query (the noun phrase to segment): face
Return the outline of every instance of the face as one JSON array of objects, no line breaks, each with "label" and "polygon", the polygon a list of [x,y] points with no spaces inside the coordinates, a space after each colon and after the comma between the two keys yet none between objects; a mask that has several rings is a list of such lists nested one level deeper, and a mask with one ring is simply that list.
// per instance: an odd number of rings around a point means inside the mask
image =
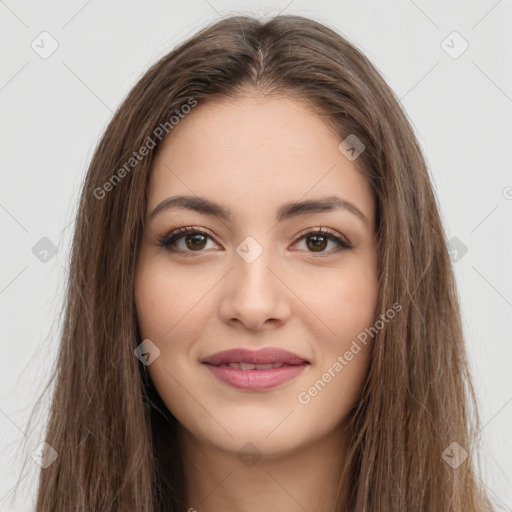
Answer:
[{"label": "face", "polygon": [[[201,104],[188,114],[163,142],[154,160],[150,179],[146,224],[138,255],[135,283],[136,310],[142,340],[148,339],[161,352],[147,368],[157,390],[188,436],[233,454],[250,441],[266,454],[286,453],[339,432],[360,394],[367,373],[371,344],[353,343],[375,320],[378,289],[375,225],[375,202],[369,183],[338,148],[341,140],[320,118],[292,98],[244,98]],[[191,195],[194,205],[183,200],[170,204],[168,198]],[[325,198],[339,198],[338,204],[326,206]],[[246,350],[228,355],[212,356],[233,349]],[[312,205],[290,207],[291,203],[312,201]]]}]

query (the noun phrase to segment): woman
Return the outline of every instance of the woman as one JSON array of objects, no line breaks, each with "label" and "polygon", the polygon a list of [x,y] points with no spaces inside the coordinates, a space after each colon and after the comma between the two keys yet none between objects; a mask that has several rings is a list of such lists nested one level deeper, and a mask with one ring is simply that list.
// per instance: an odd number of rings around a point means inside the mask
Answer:
[{"label": "woman", "polygon": [[368,60],[341,36],[317,22],[295,16],[279,16],[267,22],[238,15],[211,25],[154,64],[135,86],[112,119],[95,152],[83,188],[74,236],[65,317],[46,443],[58,454],[40,473],[37,511],[73,510],[216,511],[440,511],[473,512],[493,509],[478,480],[475,447],[478,417],[467,364],[456,289],[445,238],[426,165],[410,125],[392,91]]}]

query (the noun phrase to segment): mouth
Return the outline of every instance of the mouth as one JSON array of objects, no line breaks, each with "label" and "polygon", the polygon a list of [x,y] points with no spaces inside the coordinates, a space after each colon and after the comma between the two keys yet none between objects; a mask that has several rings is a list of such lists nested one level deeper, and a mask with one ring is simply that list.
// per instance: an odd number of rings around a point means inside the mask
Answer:
[{"label": "mouth", "polygon": [[228,363],[222,363],[218,365],[214,365],[214,366],[235,368],[241,370],[245,371],[250,370],[266,370],[275,368],[279,368],[285,366],[292,366],[285,363],[280,362],[270,363],[261,363],[257,364],[244,362],[232,362]]},{"label": "mouth", "polygon": [[[209,356],[202,360],[203,363],[210,364],[217,366],[222,365],[230,365],[231,363],[247,365],[286,365],[309,364],[309,361],[300,355],[285,350],[272,347],[268,347],[256,351],[243,348],[238,348],[222,351]],[[255,368],[247,367],[243,369],[251,370]],[[264,370],[269,368],[260,368]]]},{"label": "mouth", "polygon": [[266,348],[258,351],[243,349],[234,349],[217,353],[201,361],[222,382],[238,389],[254,391],[272,388],[290,380],[306,369],[310,362],[301,356],[281,349],[273,348]]}]

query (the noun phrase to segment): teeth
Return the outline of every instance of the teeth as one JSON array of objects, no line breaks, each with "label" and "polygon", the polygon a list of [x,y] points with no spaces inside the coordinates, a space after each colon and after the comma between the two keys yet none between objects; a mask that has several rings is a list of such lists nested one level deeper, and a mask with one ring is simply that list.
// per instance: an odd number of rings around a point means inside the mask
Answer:
[{"label": "teeth", "polygon": [[244,371],[251,370],[264,370],[283,367],[285,363],[268,363],[262,364],[246,363],[242,362],[240,363],[234,362],[229,363],[224,363],[219,366],[228,366],[235,369],[240,369]]},{"label": "teeth", "polygon": [[255,364],[247,363],[243,363],[243,362],[239,364],[239,368],[242,370],[252,370],[256,368],[256,366]]}]

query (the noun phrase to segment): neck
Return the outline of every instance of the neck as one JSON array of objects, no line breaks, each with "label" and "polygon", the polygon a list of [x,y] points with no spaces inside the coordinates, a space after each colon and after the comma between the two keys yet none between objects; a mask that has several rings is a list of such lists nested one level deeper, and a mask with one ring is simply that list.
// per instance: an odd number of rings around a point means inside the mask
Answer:
[{"label": "neck", "polygon": [[[214,446],[205,444],[180,425],[179,432],[186,486],[186,510],[190,512],[231,512],[260,512],[264,510],[277,510],[284,512],[334,512],[334,508],[347,448],[347,437],[341,427],[329,435],[309,445],[298,447],[291,453],[268,456],[264,454],[258,460],[256,456],[239,458],[236,453],[228,452]],[[346,495],[341,488],[341,500]]]}]

